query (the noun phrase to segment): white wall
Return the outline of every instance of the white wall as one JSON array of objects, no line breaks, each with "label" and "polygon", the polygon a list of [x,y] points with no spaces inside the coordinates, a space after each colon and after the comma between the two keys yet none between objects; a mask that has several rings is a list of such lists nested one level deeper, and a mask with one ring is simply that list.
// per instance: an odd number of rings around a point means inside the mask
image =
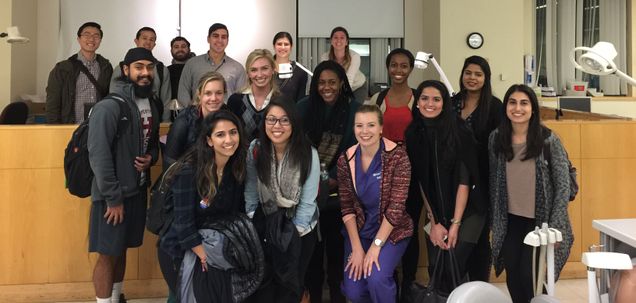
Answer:
[{"label": "white wall", "polygon": [[[88,21],[99,22],[104,32],[104,37],[98,52],[115,64],[122,60],[127,50],[135,45],[133,40],[138,29],[144,26],[151,26],[158,32],[157,44],[153,52],[156,57],[169,66],[171,59],[169,42],[178,34],[178,0],[137,0],[133,1],[121,0],[102,1],[96,0],[61,0],[59,6],[57,1],[38,1],[38,30],[48,33],[39,37],[40,45],[53,45],[58,46],[46,49],[40,48],[38,52],[37,89],[38,93],[44,95],[49,72],[57,61],[63,60],[79,50],[76,32],[80,25]],[[181,34],[191,42],[191,49],[197,54],[206,53],[209,48],[206,38],[210,26],[217,21],[228,25],[230,36],[226,53],[243,64],[252,49],[259,48],[272,49],[272,37],[279,31],[288,31],[295,37],[296,17],[296,0],[270,0],[266,1],[252,0],[214,1],[182,1],[182,15]],[[58,11],[63,11],[61,18]]]}]

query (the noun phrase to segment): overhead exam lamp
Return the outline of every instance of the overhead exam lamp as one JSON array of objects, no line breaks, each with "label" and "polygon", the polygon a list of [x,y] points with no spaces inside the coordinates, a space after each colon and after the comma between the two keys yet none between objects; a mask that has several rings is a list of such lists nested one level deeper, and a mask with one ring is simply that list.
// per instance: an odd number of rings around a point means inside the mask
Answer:
[{"label": "overhead exam lamp", "polygon": [[[570,51],[570,60],[575,67],[577,69],[589,74],[598,75],[608,75],[613,74],[623,79],[633,86],[636,86],[636,80],[628,75],[618,70],[613,60],[617,56],[617,52],[613,44],[601,41],[595,44],[592,48],[586,47],[576,47]],[[576,51],[585,51],[578,59],[578,63],[575,58]]]},{"label": "overhead exam lamp", "polygon": [[420,51],[416,53],[415,63],[415,67],[419,69],[427,69],[429,60],[433,65],[439,74],[442,81],[445,85],[449,92],[451,96],[455,95],[455,92],[447,77],[441,67],[436,60],[432,54]]},{"label": "overhead exam lamp", "polygon": [[0,38],[7,38],[7,42],[12,44],[15,43],[27,43],[29,42],[29,38],[23,37],[20,35],[18,27],[14,26],[12,27],[8,27],[6,31],[7,32],[4,32],[0,33]]}]

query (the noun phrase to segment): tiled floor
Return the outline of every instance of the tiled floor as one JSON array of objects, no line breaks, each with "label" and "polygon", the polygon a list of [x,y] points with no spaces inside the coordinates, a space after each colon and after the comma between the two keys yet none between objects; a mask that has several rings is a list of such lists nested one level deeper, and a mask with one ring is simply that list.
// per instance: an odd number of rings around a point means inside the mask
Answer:
[{"label": "tiled floor", "polygon": [[[584,279],[574,279],[570,280],[560,280],[556,285],[556,297],[560,303],[583,303],[588,302],[587,287],[587,281]],[[129,303],[165,303],[167,298],[156,298],[154,299],[136,299],[128,300]],[[505,283],[495,283],[493,284],[503,291],[507,296],[508,294]],[[86,303],[91,303],[95,301],[85,302]]]}]

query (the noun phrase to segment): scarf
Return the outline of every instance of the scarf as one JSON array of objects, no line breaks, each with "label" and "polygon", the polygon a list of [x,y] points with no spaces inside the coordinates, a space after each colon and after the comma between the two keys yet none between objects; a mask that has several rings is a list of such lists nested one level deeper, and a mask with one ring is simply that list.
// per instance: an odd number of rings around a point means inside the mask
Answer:
[{"label": "scarf", "polygon": [[[291,208],[296,206],[299,202],[301,193],[300,178],[300,167],[293,165],[288,161],[290,148],[287,148],[280,163],[275,157],[271,163],[270,174],[270,184],[263,184],[258,178],[258,190],[263,206],[264,211],[267,215],[273,213],[278,207],[283,208]],[[272,155],[275,155],[275,152],[272,145]]]}]

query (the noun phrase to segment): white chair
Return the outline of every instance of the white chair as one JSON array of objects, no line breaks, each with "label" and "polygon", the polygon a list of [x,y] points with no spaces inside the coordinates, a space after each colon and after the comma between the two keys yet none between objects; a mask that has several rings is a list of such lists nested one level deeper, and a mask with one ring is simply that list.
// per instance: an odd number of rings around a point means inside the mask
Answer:
[{"label": "white chair", "polygon": [[447,303],[511,303],[510,298],[495,286],[491,284],[481,281],[471,281],[463,284],[453,290],[448,298]]},{"label": "white chair", "polygon": [[[595,303],[608,302],[609,300],[607,294],[600,294],[598,288],[596,274],[596,269],[613,270],[631,270],[633,267],[631,260],[627,254],[611,252],[584,252],[582,258],[582,263],[587,266],[588,294],[590,303]],[[602,281],[604,284],[606,281]]]}]

